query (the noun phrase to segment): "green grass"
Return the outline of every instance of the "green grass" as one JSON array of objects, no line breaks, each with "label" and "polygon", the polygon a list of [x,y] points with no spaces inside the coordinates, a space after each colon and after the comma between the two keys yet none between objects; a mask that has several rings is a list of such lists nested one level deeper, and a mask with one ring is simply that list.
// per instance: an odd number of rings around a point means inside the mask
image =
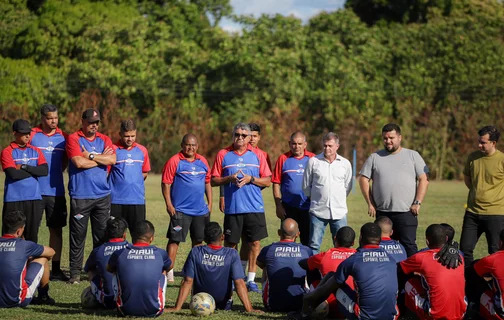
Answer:
[{"label": "green grass", "polygon": [[[78,285],[69,285],[59,282],[52,282],[50,288],[50,294],[57,302],[57,306],[30,306],[25,309],[6,309],[0,310],[0,319],[112,319],[116,318],[116,311],[92,310],[84,310],[80,308],[80,295],[82,290],[89,285],[84,282]],[[424,247],[425,241],[424,233],[428,224],[446,222],[452,225],[457,233],[455,237],[459,239],[464,212],[464,205],[466,201],[467,190],[462,182],[432,182],[429,186],[429,190],[426,198],[423,203],[419,218],[420,225],[417,234],[417,243],[419,248]],[[161,176],[153,175],[146,180],[147,196],[147,218],[156,226],[156,236],[153,244],[163,248],[167,245],[165,236],[169,220],[165,207],[160,188]],[[350,195],[348,199],[349,214],[348,219],[349,225],[355,229],[357,233],[361,225],[372,220],[367,214],[367,207],[360,193],[356,192]],[[271,188],[266,188],[263,193],[265,201],[266,214],[268,225],[269,237],[261,242],[263,246],[278,240],[276,231],[279,225],[275,212]],[[257,315],[245,314],[238,298],[235,293],[234,298],[234,312],[217,312],[209,318],[216,319],[264,319],[285,318],[283,314],[267,313],[263,315]],[[190,248],[190,242],[181,244],[179,251],[175,268],[176,276],[175,284],[167,288],[166,299],[166,307],[173,307],[177,295],[181,278],[180,271]],[[214,188],[214,198],[212,216],[212,220],[223,223],[223,215],[218,209],[218,189]],[[181,312],[172,314],[164,314],[159,318],[170,319],[194,319],[187,309]],[[68,228],[65,228],[62,268],[68,271]],[[483,236],[474,253],[477,258],[486,255],[486,243]],[[48,231],[43,220],[39,237],[41,244],[48,244]],[[260,294],[252,293],[250,295],[254,308],[263,308]],[[323,251],[331,247],[330,233],[327,228],[322,247]],[[92,248],[92,242],[89,234],[86,243],[86,258]],[[258,268],[257,278],[261,278],[261,272]]]}]

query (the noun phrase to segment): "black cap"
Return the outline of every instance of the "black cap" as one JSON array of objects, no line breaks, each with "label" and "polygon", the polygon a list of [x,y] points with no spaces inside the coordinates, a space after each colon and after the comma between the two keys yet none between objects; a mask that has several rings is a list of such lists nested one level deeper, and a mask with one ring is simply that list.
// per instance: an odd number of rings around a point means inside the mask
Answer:
[{"label": "black cap", "polygon": [[23,119],[18,119],[14,121],[13,126],[13,131],[25,134],[31,133],[32,128],[31,127],[28,121]]},{"label": "black cap", "polygon": [[82,115],[82,119],[86,120],[89,122],[97,122],[101,120],[100,118],[100,114],[98,110],[90,108],[85,110]]}]

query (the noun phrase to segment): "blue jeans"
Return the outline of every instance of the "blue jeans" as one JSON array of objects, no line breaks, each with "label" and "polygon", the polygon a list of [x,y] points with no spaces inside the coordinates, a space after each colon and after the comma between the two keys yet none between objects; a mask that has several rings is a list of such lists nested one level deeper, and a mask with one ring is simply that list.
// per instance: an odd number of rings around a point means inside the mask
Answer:
[{"label": "blue jeans", "polygon": [[320,246],[322,242],[327,224],[329,224],[333,240],[336,235],[338,230],[342,227],[347,225],[347,219],[346,214],[342,219],[336,220],[328,219],[324,219],[317,217],[310,212],[310,233],[309,246],[313,251],[314,254],[318,254],[320,251]]}]

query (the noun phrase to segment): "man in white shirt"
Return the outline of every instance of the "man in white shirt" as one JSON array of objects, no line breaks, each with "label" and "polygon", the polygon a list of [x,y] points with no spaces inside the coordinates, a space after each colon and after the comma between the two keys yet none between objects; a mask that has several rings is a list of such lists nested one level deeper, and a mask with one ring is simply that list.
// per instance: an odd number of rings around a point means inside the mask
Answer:
[{"label": "man in white shirt", "polygon": [[339,146],[339,137],[335,133],[329,132],[322,138],[324,152],[314,157],[310,158],[303,177],[303,191],[306,196],[310,198],[310,233],[309,246],[315,254],[319,253],[320,247],[325,231],[328,223],[334,239],[338,230],[342,227],[347,225],[347,215],[348,211],[347,206],[346,199],[352,188],[352,170],[350,162],[345,158],[337,154]]}]

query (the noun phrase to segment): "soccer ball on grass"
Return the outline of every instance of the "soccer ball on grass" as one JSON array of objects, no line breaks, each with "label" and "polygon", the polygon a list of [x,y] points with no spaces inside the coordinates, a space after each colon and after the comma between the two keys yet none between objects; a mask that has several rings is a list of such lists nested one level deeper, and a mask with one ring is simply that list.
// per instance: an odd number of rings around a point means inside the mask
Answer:
[{"label": "soccer ball on grass", "polygon": [[90,309],[95,308],[99,306],[99,303],[92,292],[90,285],[89,287],[85,288],[81,294],[81,304],[83,308]]},{"label": "soccer ball on grass", "polygon": [[210,315],[214,312],[215,308],[215,301],[213,297],[207,293],[201,292],[194,295],[191,300],[190,304],[190,308],[193,315],[200,316],[206,316]]}]

